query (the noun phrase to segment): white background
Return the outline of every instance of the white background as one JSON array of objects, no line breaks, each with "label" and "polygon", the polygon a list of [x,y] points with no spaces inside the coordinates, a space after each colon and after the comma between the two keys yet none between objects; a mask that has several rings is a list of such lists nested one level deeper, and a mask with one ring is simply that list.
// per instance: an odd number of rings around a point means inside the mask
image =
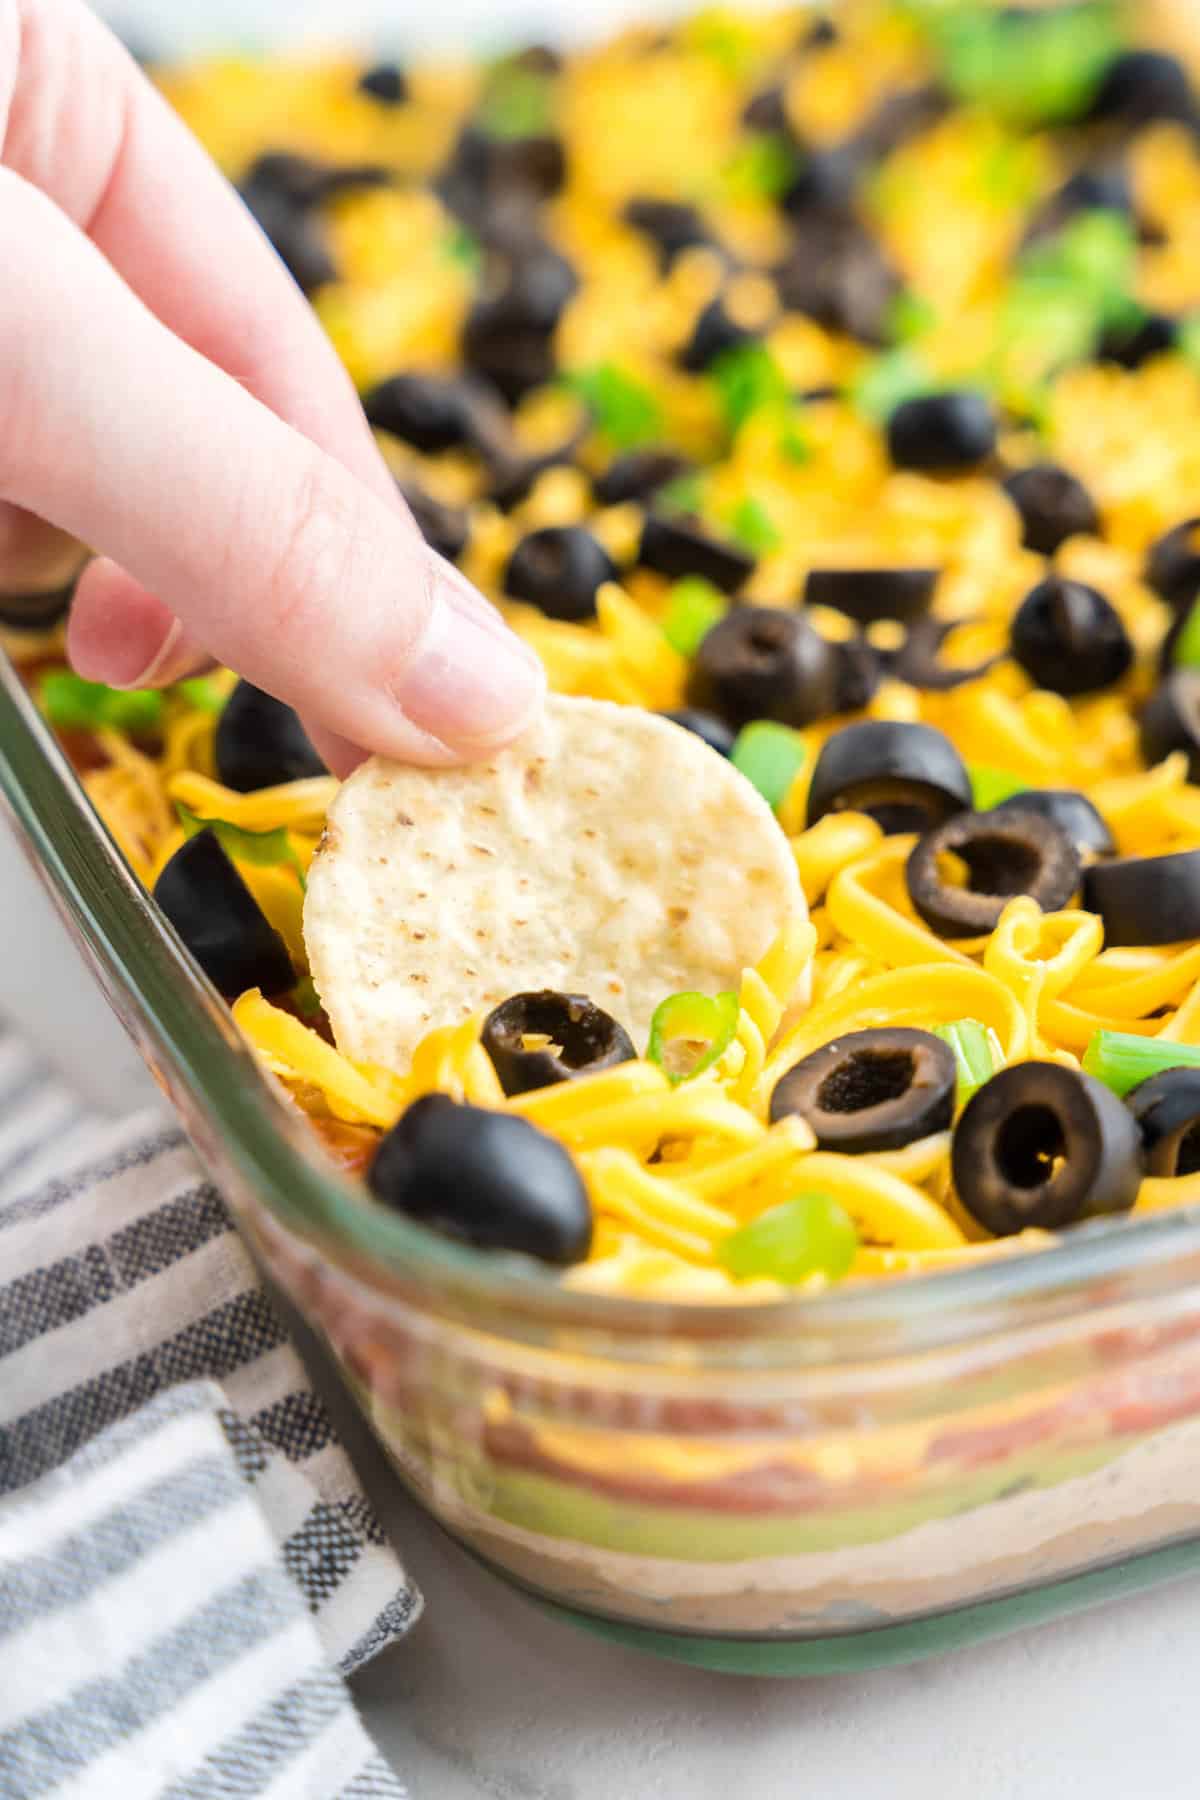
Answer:
[{"label": "white background", "polygon": [[[711,1676],[675,1668],[594,1641],[542,1615],[470,1563],[399,1494],[365,1432],[349,1420],[345,1426],[365,1476],[427,1596],[427,1613],[410,1640],[369,1668],[355,1684],[367,1721],[419,1800],[749,1800],[1043,1800],[1196,1800],[1200,1790],[1200,1582],[1194,1581],[954,1657],[857,1678],[773,1682]],[[258,0],[123,0],[105,9],[150,43],[192,48],[328,38],[331,15],[347,39],[401,49],[434,35],[447,46],[522,34],[588,30],[618,10],[604,0],[562,0],[561,9],[525,0],[504,8],[505,30],[490,0],[441,0],[437,8],[417,8],[413,0]],[[132,1056],[87,987],[87,978],[38,898],[12,846],[0,836],[0,1009],[15,1013],[94,1093],[127,1100],[141,1087]]]}]

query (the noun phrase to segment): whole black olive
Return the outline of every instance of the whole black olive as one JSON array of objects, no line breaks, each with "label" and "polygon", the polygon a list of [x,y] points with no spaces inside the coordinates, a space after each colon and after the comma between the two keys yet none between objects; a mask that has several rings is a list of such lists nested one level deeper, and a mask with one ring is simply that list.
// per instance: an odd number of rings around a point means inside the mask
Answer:
[{"label": "whole black olive", "polygon": [[826,740],[814,768],[808,796],[807,824],[811,826],[829,812],[850,810],[868,813],[889,833],[927,830],[971,806],[972,790],[968,773],[954,745],[937,729],[921,723],[869,720],[845,726]]},{"label": "whole black olive", "polygon": [[451,561],[457,561],[468,544],[470,536],[470,519],[466,509],[451,506],[436,499],[414,482],[405,479],[397,485],[426,543],[439,554]]},{"label": "whole black olive", "polygon": [[287,992],[296,980],[284,939],[274,930],[212,831],[204,830],[186,841],[162,868],[154,887],[154,898],[188,950],[220,993],[229,1000],[256,986],[269,996]]},{"label": "whole black olive", "polygon": [[1176,348],[1179,337],[1178,320],[1163,312],[1148,312],[1128,321],[1110,325],[1102,332],[1096,351],[1096,360],[1113,363],[1128,370],[1138,370],[1147,362]]},{"label": "whole black olive", "polygon": [[218,778],[224,785],[242,793],[328,773],[325,765],[310,741],[295,710],[244,680],[239,681],[222,711],[215,735],[215,761]]},{"label": "whole black olive", "polygon": [[732,749],[736,734],[723,721],[712,714],[689,708],[665,712],[662,716],[697,736],[720,755],[728,757]]},{"label": "whole black olive", "polygon": [[706,579],[723,592],[733,594],[743,585],[755,567],[755,558],[739,546],[713,536],[702,523],[689,517],[665,516],[653,513],[645,519],[637,557],[640,564],[674,580],[693,575]]},{"label": "whole black olive", "polygon": [[896,467],[931,472],[952,472],[973,469],[990,458],[996,447],[996,418],[986,394],[970,388],[920,395],[902,402],[890,416],[887,429],[888,449]]},{"label": "whole black olive", "polygon": [[1115,854],[1116,846],[1106,821],[1088,798],[1074,789],[1031,789],[1019,792],[996,805],[995,812],[1016,811],[1037,813],[1058,827],[1071,840],[1083,861]]},{"label": "whole black olive", "polygon": [[940,660],[941,646],[956,628],[955,622],[926,617],[913,622],[899,651],[894,657],[894,672],[898,678],[921,690],[939,692],[949,692],[984,676],[1003,659],[1004,653],[998,652],[973,665],[966,666],[944,663]]},{"label": "whole black olive", "polygon": [[683,250],[712,243],[711,232],[697,209],[689,204],[666,200],[634,197],[625,205],[624,218],[628,224],[651,240],[658,252],[661,266],[665,272]]},{"label": "whole black olive", "polygon": [[[946,938],[981,936],[994,930],[1008,901],[1018,895],[1031,895],[1044,912],[1058,911],[1067,905],[1080,884],[1081,866],[1079,853],[1069,836],[1042,813],[1013,807],[982,813],[961,812],[923,836],[911,852],[906,869],[906,881],[913,906],[927,924]],[[942,876],[940,861],[951,854],[967,867],[967,886],[956,886]]]},{"label": "whole black olive", "polygon": [[1117,121],[1133,129],[1158,120],[1195,122],[1196,101],[1188,75],[1178,59],[1167,53],[1145,49],[1131,49],[1117,56],[1109,66],[1092,102],[1089,114],[1092,119]]},{"label": "whole black olive", "polygon": [[933,597],[940,571],[935,568],[827,568],[811,570],[805,579],[804,600],[807,605],[822,605],[838,610],[862,624],[869,624],[880,619],[893,619],[908,622],[926,613]]},{"label": "whole black olive", "polygon": [[766,607],[736,606],[706,634],[695,657],[686,690],[687,705],[715,714],[736,730],[755,719],[769,719],[798,728],[835,710],[839,670],[835,648],[796,613]]},{"label": "whole black olive", "polygon": [[409,92],[407,78],[401,65],[394,61],[382,61],[368,68],[360,77],[357,84],[359,90],[386,106],[396,106],[406,102]]},{"label": "whole black olive", "polygon": [[1138,946],[1177,943],[1200,938],[1200,851],[1185,851],[1145,857],[1123,857],[1095,863],[1084,871],[1083,906],[1102,917],[1106,946]]},{"label": "whole black olive", "polygon": [[[622,1025],[584,996],[564,994],[550,989],[518,994],[504,1001],[488,1015],[480,1039],[493,1064],[506,1095],[519,1094],[597,1072],[636,1058],[636,1049]],[[528,1039],[541,1040],[530,1046]]]},{"label": "whole black olive", "polygon": [[378,1201],[447,1235],[484,1249],[522,1252],[558,1267],[582,1261],[591,1246],[592,1214],[585,1186],[566,1148],[521,1117],[458,1103],[444,1094],[431,1094],[414,1101],[380,1142],[366,1179]]},{"label": "whole black olive", "polygon": [[1142,753],[1147,764],[1155,765],[1177,750],[1185,751],[1188,759],[1188,779],[1193,782],[1200,781],[1200,673],[1189,670],[1176,670],[1163,680],[1142,711],[1140,722],[1140,737]]},{"label": "whole black olive", "polygon": [[697,317],[690,338],[680,353],[680,365],[691,373],[703,373],[723,354],[756,341],[759,336],[757,332],[739,323],[729,312],[722,297],[718,295],[704,306]]},{"label": "whole black olive", "polygon": [[693,466],[689,460],[673,451],[660,449],[642,449],[627,452],[617,456],[594,482],[596,500],[604,507],[633,501],[647,501],[661,488],[690,471]]},{"label": "whole black olive", "polygon": [[1024,546],[1040,554],[1051,557],[1065,541],[1076,535],[1091,535],[1099,532],[1100,522],[1095,505],[1083,484],[1066,469],[1051,463],[1041,463],[1018,471],[1005,480],[1004,488],[1020,515]]},{"label": "whole black olive", "polygon": [[549,617],[565,621],[580,621],[596,617],[596,593],[601,585],[616,578],[618,568],[600,543],[583,526],[549,526],[528,534],[515,546],[501,580],[504,591],[512,597],[536,606]]},{"label": "whole black olive", "polygon": [[1015,659],[1038,686],[1068,697],[1088,693],[1113,685],[1127,673],[1133,663],[1133,649],[1119,614],[1101,592],[1085,584],[1052,576],[1031,590],[1018,607],[1010,628],[1010,646]]},{"label": "whole black olive", "polygon": [[899,1148],[918,1139],[948,1129],[953,1119],[957,1084],[957,1064],[952,1048],[931,1033],[905,1027],[857,1031],[821,1047],[800,1061],[779,1079],[770,1101],[771,1122],[797,1114],[812,1126],[819,1148],[846,1153],[867,1153]]},{"label": "whole black olive", "polygon": [[1011,1236],[1029,1227],[1056,1231],[1086,1218],[1130,1211],[1136,1199],[1143,1171],[1138,1129],[1129,1111],[1109,1089],[1092,1077],[1050,1062],[1024,1062],[1003,1069],[981,1087],[966,1106],[955,1128],[952,1147],[952,1173],[959,1200],[976,1221],[995,1236]]},{"label": "whole black olive", "polygon": [[1125,1101],[1140,1131],[1147,1175],[1172,1179],[1200,1172],[1200,1068],[1179,1066],[1165,1069],[1141,1082],[1126,1094]]},{"label": "whole black olive", "polygon": [[1192,517],[1172,528],[1154,543],[1148,556],[1146,578],[1148,585],[1176,611],[1186,610],[1200,593],[1200,517]]},{"label": "whole black olive", "polygon": [[471,400],[465,385],[456,378],[402,372],[379,383],[364,394],[362,404],[370,424],[412,445],[421,452],[433,454],[474,442],[471,420]]}]

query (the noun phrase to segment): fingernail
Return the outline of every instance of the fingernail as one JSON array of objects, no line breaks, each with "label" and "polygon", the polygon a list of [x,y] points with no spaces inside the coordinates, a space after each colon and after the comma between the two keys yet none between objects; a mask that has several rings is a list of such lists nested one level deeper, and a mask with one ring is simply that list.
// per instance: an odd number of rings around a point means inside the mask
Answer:
[{"label": "fingernail", "polygon": [[454,585],[438,580],[434,588],[434,603],[426,629],[392,688],[407,719],[454,749],[483,749],[509,741],[531,722],[544,694],[545,678],[538,659],[511,632],[479,614],[477,601],[461,596]]},{"label": "fingernail", "polygon": [[108,654],[105,679],[108,685],[124,690],[132,690],[165,686],[193,671],[197,665],[196,650],[185,643],[182,623],[176,618],[156,646],[149,635],[131,631],[119,644],[114,644]]}]

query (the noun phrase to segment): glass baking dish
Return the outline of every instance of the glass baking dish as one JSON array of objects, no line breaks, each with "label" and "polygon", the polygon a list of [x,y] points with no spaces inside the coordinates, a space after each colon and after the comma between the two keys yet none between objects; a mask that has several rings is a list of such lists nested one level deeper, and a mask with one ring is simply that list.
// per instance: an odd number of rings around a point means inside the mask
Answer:
[{"label": "glass baking dish", "polygon": [[948,1272],[747,1308],[673,1305],[567,1292],[531,1263],[474,1253],[379,1208],[326,1164],[305,1123],[260,1072],[223,1006],[125,865],[7,661],[0,657],[0,789],[32,859],[116,1010],[224,1191],[261,1263],[321,1332],[398,1473],[438,1521],[493,1569],[593,1629],[706,1667],[759,1672],[833,1672],[913,1659],[1200,1567],[1200,1208],[1081,1230],[1055,1248]]}]

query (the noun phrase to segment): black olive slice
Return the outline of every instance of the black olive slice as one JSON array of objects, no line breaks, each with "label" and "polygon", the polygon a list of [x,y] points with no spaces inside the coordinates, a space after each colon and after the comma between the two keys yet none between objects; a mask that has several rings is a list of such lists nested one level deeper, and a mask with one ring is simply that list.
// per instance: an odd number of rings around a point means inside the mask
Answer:
[{"label": "black olive slice", "polygon": [[470,536],[470,519],[466,509],[452,506],[438,500],[414,482],[405,479],[397,485],[426,543],[447,560],[457,561],[468,544]]},{"label": "black olive slice", "polygon": [[616,578],[618,568],[600,543],[583,526],[549,526],[528,534],[515,546],[502,578],[503,590],[512,597],[536,606],[549,617],[565,621],[580,621],[596,617],[596,593],[601,585]]},{"label": "black olive slice", "polygon": [[528,235],[537,205],[561,189],[567,171],[563,142],[550,132],[512,138],[495,137],[474,120],[463,127],[447,161],[433,184],[445,206],[486,242],[494,243],[515,233]]},{"label": "black olive slice", "polygon": [[1005,480],[1004,488],[1021,517],[1024,546],[1040,554],[1051,557],[1065,541],[1076,535],[1091,535],[1099,532],[1100,522],[1096,507],[1085,487],[1070,471],[1051,463],[1041,463],[1018,471]]},{"label": "black olive slice", "polygon": [[854,134],[850,143],[860,158],[871,161],[881,161],[912,140],[930,129],[946,116],[952,105],[950,93],[935,81],[924,84],[897,88],[887,93]]},{"label": "black olive slice", "polygon": [[1003,652],[996,653],[973,665],[963,666],[941,662],[939,654],[942,645],[957,627],[957,622],[928,618],[915,620],[910,627],[904,644],[894,659],[894,672],[898,678],[923,691],[948,692],[985,676],[1005,657]]},{"label": "black olive slice", "polygon": [[835,213],[847,211],[851,206],[861,172],[861,160],[852,146],[842,145],[823,150],[810,149],[801,154],[795,176],[783,193],[780,204],[785,212],[801,221],[812,212]]},{"label": "black olive slice", "polygon": [[1106,821],[1088,798],[1074,789],[1030,789],[1018,793],[999,803],[994,811],[1034,812],[1046,818],[1063,831],[1075,846],[1083,861],[1116,854],[1116,845]]},{"label": "black olive slice", "polygon": [[310,741],[295,710],[244,680],[239,681],[222,711],[215,734],[215,761],[218,778],[224,785],[242,793],[327,773],[326,766]]},{"label": "black olive slice", "polygon": [[1023,250],[1054,236],[1083,212],[1107,211],[1129,217],[1135,205],[1128,175],[1119,163],[1078,169],[1037,208],[1024,233],[1019,247]]},{"label": "black olive slice", "polygon": [[465,366],[490,381],[510,404],[515,404],[531,389],[549,380],[555,369],[553,334],[561,313],[577,286],[577,277],[567,260],[544,245],[526,247],[520,257],[510,261],[508,281],[495,292],[485,291],[473,304],[464,323],[460,348]]},{"label": "black olive slice", "polygon": [[403,67],[396,61],[381,61],[366,69],[359,78],[357,85],[360,91],[386,106],[398,106],[406,101],[409,94],[408,83]]},{"label": "black olive slice", "polygon": [[785,100],[785,87],[778,83],[774,83],[753,94],[744,106],[740,116],[740,122],[747,130],[775,135],[786,135],[790,129]]},{"label": "black olive slice", "polygon": [[604,507],[633,501],[648,501],[658,490],[691,470],[693,466],[690,460],[671,450],[643,448],[618,455],[593,484],[597,501]]},{"label": "black olive slice", "polygon": [[269,996],[287,992],[296,980],[284,939],[274,930],[212,831],[205,830],[187,840],[163,867],[154,888],[154,898],[186,947],[219,992],[229,1000],[256,986]]},{"label": "black olive slice", "polygon": [[1143,756],[1149,765],[1156,764],[1175,751],[1184,750],[1188,759],[1188,779],[1193,782],[1200,781],[1200,673],[1187,670],[1177,670],[1166,677],[1144,707],[1140,722],[1140,739]]},{"label": "black olive slice", "polygon": [[880,619],[892,619],[908,622],[925,615],[933,597],[940,571],[935,568],[836,568],[814,569],[807,574],[804,592],[805,604],[832,607],[864,625]]},{"label": "black olive slice", "polygon": [[698,650],[687,682],[687,705],[715,714],[736,730],[755,719],[769,719],[799,728],[836,710],[840,669],[835,646],[819,635],[808,622],[795,613],[776,608],[736,606],[707,633]]},{"label": "black olive slice", "polygon": [[952,472],[973,469],[990,458],[995,449],[997,427],[993,407],[985,394],[971,388],[916,396],[901,403],[889,417],[887,434],[889,452],[896,467],[932,472]]},{"label": "black olive slice", "polygon": [[884,665],[881,656],[863,636],[833,643],[837,670],[835,689],[835,710],[839,712],[854,712],[866,707],[882,681]]},{"label": "black olive slice", "polygon": [[892,308],[902,284],[875,239],[852,214],[812,209],[799,221],[792,250],[772,272],[783,306],[807,314],[827,329],[842,332],[868,345],[881,345],[887,340]]},{"label": "black olive slice", "polygon": [[76,583],[74,578],[68,585],[46,592],[0,594],[0,628],[24,631],[47,631],[60,623],[69,610]]},{"label": "black olive slice", "polygon": [[1103,594],[1084,584],[1052,576],[1032,589],[1022,601],[1012,621],[1010,637],[1012,655],[1038,686],[1068,697],[1097,691],[1122,679],[1133,663],[1133,649],[1120,616]]},{"label": "black olive slice", "polygon": [[829,811],[850,810],[869,813],[886,832],[925,831],[971,806],[972,792],[968,773],[956,749],[942,733],[925,724],[870,719],[843,727],[826,741],[814,767],[808,800],[807,823],[811,826]]},{"label": "black olive slice", "polygon": [[727,757],[732,749],[736,734],[723,721],[711,714],[690,707],[666,712],[662,716],[694,734],[719,754]]},{"label": "black olive slice", "polygon": [[480,1039],[492,1062],[506,1095],[515,1095],[603,1070],[636,1058],[636,1050],[626,1030],[585,996],[547,990],[517,994],[504,1001],[487,1016]]},{"label": "black olive slice", "polygon": [[1131,49],[1118,56],[1108,67],[1092,102],[1088,116],[1096,120],[1114,121],[1133,129],[1158,120],[1196,123],[1196,100],[1189,77],[1180,61],[1168,53],[1146,49]]},{"label": "black olive slice", "polygon": [[712,235],[701,214],[690,204],[660,199],[635,197],[628,202],[624,210],[625,222],[651,240],[658,252],[661,266],[665,272],[684,249],[712,244]]},{"label": "black olive slice", "polygon": [[1152,545],[1147,562],[1146,577],[1148,585],[1176,610],[1186,610],[1200,593],[1200,516],[1187,519],[1168,531]]},{"label": "black olive slice", "polygon": [[1157,945],[1200,939],[1200,851],[1183,851],[1158,856],[1118,858],[1094,864],[1084,872],[1083,904],[1101,917],[1107,946]]},{"label": "black olive slice", "polygon": [[680,366],[691,373],[703,373],[723,354],[759,340],[760,333],[739,323],[728,310],[722,297],[718,295],[702,308],[695,322],[690,338],[680,353]]},{"label": "black olive slice", "polygon": [[1165,1069],[1141,1082],[1126,1094],[1125,1102],[1140,1130],[1147,1174],[1157,1177],[1176,1178],[1200,1172],[1200,1069],[1193,1067],[1177,1067]]},{"label": "black olive slice", "polygon": [[1143,1171],[1140,1138],[1130,1111],[1108,1088],[1092,1077],[1050,1062],[1024,1062],[1004,1069],[987,1081],[970,1100],[954,1130],[951,1167],[958,1198],[978,1223],[995,1236],[1011,1236],[1029,1227],[1055,1231],[1087,1218],[1129,1211],[1135,1202]]},{"label": "black olive slice", "polygon": [[[907,888],[914,907],[926,923],[947,938],[983,935],[994,929],[1007,903],[1017,895],[1030,895],[1046,913],[1066,907],[1080,884],[1081,864],[1078,851],[1068,835],[1042,813],[1014,808],[980,813],[962,812],[922,837],[911,853],[906,869]],[[968,885],[958,886],[944,878],[938,859],[953,855],[967,867]]]},{"label": "black olive slice", "polygon": [[645,519],[637,558],[642,565],[675,580],[691,575],[697,575],[709,581],[723,592],[733,594],[745,583],[755,567],[755,558],[736,544],[714,537],[700,521],[684,517],[668,517],[653,513]]},{"label": "black olive slice", "polygon": [[443,1094],[431,1094],[414,1101],[381,1141],[367,1174],[368,1186],[380,1202],[449,1236],[484,1249],[522,1252],[554,1265],[565,1266],[585,1258],[591,1244],[592,1214],[584,1184],[566,1148],[522,1118],[457,1102]]},{"label": "black olive slice", "polygon": [[1097,360],[1113,363],[1128,370],[1136,370],[1155,357],[1171,352],[1177,345],[1179,337],[1178,320],[1163,312],[1149,312],[1129,321],[1111,325],[1102,333],[1096,351]]},{"label": "black olive slice", "polygon": [[405,441],[423,453],[433,454],[465,445],[493,453],[508,439],[507,418],[500,403],[476,385],[458,378],[412,373],[397,373],[373,387],[363,396],[363,408],[371,425]]},{"label": "black olive slice", "polygon": [[957,1078],[956,1058],[949,1045],[930,1033],[905,1027],[857,1031],[821,1047],[790,1069],[775,1086],[770,1103],[770,1121],[797,1114],[809,1122],[822,1149],[851,1153],[866,1153],[894,1149],[949,1127],[954,1114]]},{"label": "black olive slice", "polygon": [[242,199],[305,294],[336,278],[337,273],[324,234],[322,223],[314,209],[334,195],[357,187],[386,185],[392,178],[388,170],[378,165],[331,165],[284,152],[269,152],[257,158],[238,189]]}]

